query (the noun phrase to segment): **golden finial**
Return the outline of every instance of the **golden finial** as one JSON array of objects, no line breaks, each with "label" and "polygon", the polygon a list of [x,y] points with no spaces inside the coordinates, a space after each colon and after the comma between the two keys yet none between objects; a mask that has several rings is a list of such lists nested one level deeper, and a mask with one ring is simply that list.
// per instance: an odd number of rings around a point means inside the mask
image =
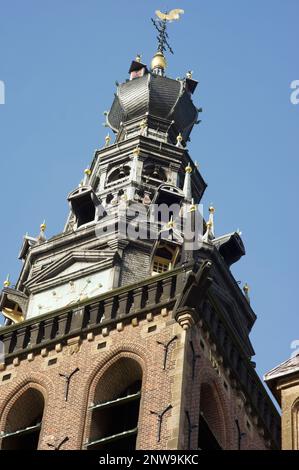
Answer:
[{"label": "golden finial", "polygon": [[152,70],[159,69],[163,71],[166,69],[167,65],[167,63],[164,55],[162,52],[158,51],[154,56],[151,62],[151,68]]},{"label": "golden finial", "polygon": [[250,303],[250,299],[249,294],[250,288],[248,284],[246,283],[248,282],[246,282],[243,287],[243,291],[246,298],[249,303]]},{"label": "golden finial", "polygon": [[40,226],[40,230],[43,232],[45,232],[46,228],[46,224],[45,219],[42,224]]},{"label": "golden finial", "polygon": [[109,133],[108,133],[105,138],[105,147],[108,147],[109,146],[111,141],[111,137],[110,137]]},{"label": "golden finial", "polygon": [[91,171],[89,168],[87,168],[84,170],[84,174],[87,176],[90,176],[92,172]]},{"label": "golden finial", "polygon": [[191,168],[190,163],[188,163],[188,164],[185,168],[185,172],[188,173],[192,173],[192,166]]},{"label": "golden finial", "polygon": [[132,152],[134,156],[138,157],[140,154],[140,147],[138,146],[134,148],[133,152]]},{"label": "golden finial", "polygon": [[171,216],[171,217],[167,224],[167,228],[173,228],[174,226],[173,216]]},{"label": "golden finial", "polygon": [[193,71],[188,71],[186,74],[186,78],[191,79],[192,79],[192,77]]},{"label": "golden finial", "polygon": [[143,118],[140,124],[140,127],[142,130],[146,128],[147,126],[147,120],[144,118]]},{"label": "golden finial", "polygon": [[243,287],[243,291],[246,296],[248,296],[250,288],[248,284],[246,283],[248,282],[246,282]]},{"label": "golden finial", "polygon": [[215,209],[212,204],[211,204],[209,208],[209,212],[210,214],[214,214],[215,213]]},{"label": "golden finial", "polygon": [[194,199],[192,198],[191,202],[191,206],[189,208],[189,212],[193,212],[196,211],[196,205],[194,203]]},{"label": "golden finial", "polygon": [[137,54],[136,58],[135,59],[136,62],[140,63],[141,61],[142,55],[141,54]]},{"label": "golden finial", "polygon": [[10,275],[8,274],[5,281],[4,280],[4,284],[3,282],[4,287],[10,287],[11,285],[10,279]]},{"label": "golden finial", "polygon": [[180,145],[183,139],[182,135],[183,134],[179,133],[176,138],[177,144],[178,145]]}]

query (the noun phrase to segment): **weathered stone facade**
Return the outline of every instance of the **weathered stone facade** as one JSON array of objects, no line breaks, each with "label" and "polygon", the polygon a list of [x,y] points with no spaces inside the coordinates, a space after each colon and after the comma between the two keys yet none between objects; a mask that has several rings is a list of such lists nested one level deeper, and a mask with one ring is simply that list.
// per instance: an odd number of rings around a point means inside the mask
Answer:
[{"label": "weathered stone facade", "polygon": [[281,435],[282,441],[281,445],[283,450],[299,450],[299,355],[297,354],[273,369],[265,375],[265,380],[278,402],[281,408],[282,417],[281,430]]}]

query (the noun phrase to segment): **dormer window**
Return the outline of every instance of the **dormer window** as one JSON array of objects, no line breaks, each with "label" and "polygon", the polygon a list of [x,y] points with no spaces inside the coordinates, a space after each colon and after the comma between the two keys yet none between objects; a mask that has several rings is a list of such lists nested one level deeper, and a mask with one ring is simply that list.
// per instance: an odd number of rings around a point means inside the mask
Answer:
[{"label": "dormer window", "polygon": [[89,186],[84,186],[78,188],[69,195],[68,200],[70,204],[72,212],[75,215],[77,228],[92,222],[99,220],[105,213],[100,200],[95,193],[93,189]]},{"label": "dormer window", "polygon": [[168,271],[172,269],[175,265],[178,259],[179,251],[179,247],[175,245],[170,244],[164,241],[159,241],[153,256],[151,270],[153,275],[160,274]]},{"label": "dormer window", "polygon": [[141,63],[141,56],[137,56],[135,60],[133,61],[132,62],[129,71],[130,77],[130,81],[136,78],[138,78],[143,76],[148,72],[147,68],[145,64]]}]

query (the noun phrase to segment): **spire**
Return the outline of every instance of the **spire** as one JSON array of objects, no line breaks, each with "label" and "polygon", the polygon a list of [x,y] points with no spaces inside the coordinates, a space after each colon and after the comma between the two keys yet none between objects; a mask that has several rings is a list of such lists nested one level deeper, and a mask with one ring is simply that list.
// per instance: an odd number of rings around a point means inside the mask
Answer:
[{"label": "spire", "polygon": [[173,55],[173,51],[168,41],[167,22],[171,22],[180,18],[180,15],[184,13],[184,10],[180,9],[174,9],[170,11],[163,13],[159,10],[155,12],[158,19],[150,19],[158,32],[157,40],[158,38],[158,44],[157,51],[152,60],[151,64],[151,68],[153,72],[159,75],[163,75],[167,65],[164,53],[167,49]]},{"label": "spire", "polygon": [[183,188],[183,192],[186,200],[191,200],[192,198],[192,192],[191,177],[192,169],[190,165],[190,163],[189,162],[187,166],[185,169],[185,176]]},{"label": "spire", "polygon": [[206,231],[203,237],[203,241],[208,243],[213,239],[215,238],[214,231],[214,218],[215,208],[211,205],[210,204],[209,211],[209,219],[206,225],[207,227]]}]

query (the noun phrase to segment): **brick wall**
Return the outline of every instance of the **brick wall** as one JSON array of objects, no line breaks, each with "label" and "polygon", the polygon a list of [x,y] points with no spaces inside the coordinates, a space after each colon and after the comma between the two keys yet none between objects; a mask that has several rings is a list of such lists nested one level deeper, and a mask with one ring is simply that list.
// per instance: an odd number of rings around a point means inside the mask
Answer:
[{"label": "brick wall", "polygon": [[[268,444],[263,437],[263,430],[257,427],[257,417],[249,413],[246,408],[246,400],[235,381],[231,380],[229,370],[225,370],[221,363],[221,359],[217,358],[214,345],[210,341],[208,332],[204,332],[197,323],[189,332],[189,342],[186,349],[186,369],[188,369],[184,393],[187,397],[185,405],[192,417],[192,424],[198,424],[200,409],[206,414],[206,418],[218,441],[224,449],[238,450],[238,434],[236,420],[238,420],[241,432],[246,434],[241,441],[241,449],[266,449]],[[192,341],[197,358],[193,378],[192,377],[192,350],[190,346],[190,341]],[[198,434],[196,430],[192,434],[192,448],[196,448],[198,440]],[[187,439],[186,432],[182,437],[182,445],[186,445]]]},{"label": "brick wall", "polygon": [[[189,411],[192,424],[198,424],[201,396],[208,390],[212,390],[217,404],[220,420],[211,424],[223,447],[229,449],[237,449],[237,435],[235,419],[239,420],[241,430],[247,433],[242,440],[242,449],[264,449],[266,446],[260,430],[256,428],[252,417],[247,415],[242,398],[230,381],[229,374],[216,362],[211,353],[211,346],[198,325],[186,331],[171,317],[171,313],[164,309],[156,316],[149,314],[141,321],[134,317],[128,325],[119,322],[111,332],[106,329],[95,334],[89,333],[86,339],[72,338],[65,346],[59,343],[51,350],[42,349],[36,356],[29,354],[27,358],[15,362],[0,373],[0,431],[7,431],[9,413],[25,390],[32,387],[40,391],[45,399],[45,407],[39,445],[39,449],[49,449],[48,443],[58,442],[67,436],[69,440],[63,444],[63,449],[81,449],[89,439],[91,431],[91,411],[87,409],[91,404],[111,396],[111,390],[118,387],[117,382],[124,384],[128,378],[128,373],[133,381],[132,367],[126,369],[126,360],[136,361],[137,367],[136,378],[142,370],[141,401],[138,428],[137,449],[185,449],[188,444],[188,432],[185,411]],[[163,411],[170,403],[173,407],[165,413],[162,425],[161,440],[157,443],[158,421],[156,414]],[[65,401],[65,379],[58,374],[69,374],[78,367],[79,371],[75,373],[70,383],[68,401]],[[194,374],[192,379],[192,357],[190,345],[191,339],[200,358],[196,360]],[[191,438],[191,448],[197,449],[197,429],[194,428]],[[164,347],[171,339],[164,370]],[[110,377],[105,373],[116,364],[121,364]],[[20,426],[23,418],[20,412]]]}]

